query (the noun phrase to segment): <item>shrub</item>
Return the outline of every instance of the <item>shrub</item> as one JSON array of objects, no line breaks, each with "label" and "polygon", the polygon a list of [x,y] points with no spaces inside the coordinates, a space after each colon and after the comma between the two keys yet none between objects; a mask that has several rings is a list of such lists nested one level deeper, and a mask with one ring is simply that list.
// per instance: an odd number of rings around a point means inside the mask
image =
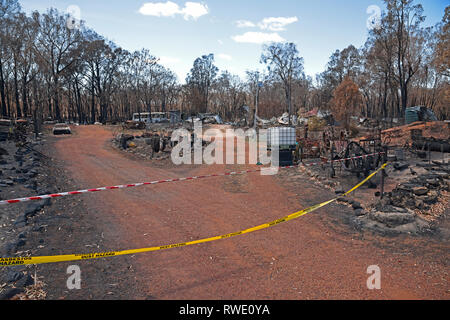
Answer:
[{"label": "shrub", "polygon": [[308,119],[308,129],[311,131],[321,131],[326,125],[327,124],[325,120],[315,116]]}]

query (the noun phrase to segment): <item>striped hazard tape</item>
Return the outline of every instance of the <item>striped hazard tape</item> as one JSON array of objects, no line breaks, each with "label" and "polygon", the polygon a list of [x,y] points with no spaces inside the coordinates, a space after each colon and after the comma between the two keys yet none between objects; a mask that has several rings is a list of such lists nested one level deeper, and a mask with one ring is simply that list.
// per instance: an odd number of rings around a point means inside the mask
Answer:
[{"label": "striped hazard tape", "polygon": [[[155,181],[120,185],[88,189],[66,192],[26,197],[0,201],[0,205],[10,204],[22,202],[26,202],[36,200],[41,200],[81,194],[95,192],[120,189],[150,185],[173,182],[194,180],[215,177],[236,175],[240,175],[248,173],[260,172],[268,168],[258,168],[235,172],[229,172],[189,177],[160,180]],[[330,160],[324,160],[324,161],[312,163],[280,167],[282,169],[296,168],[300,166],[304,166],[306,167],[318,165],[322,165],[326,163],[330,163]],[[342,162],[354,159],[360,159],[381,154],[384,152],[380,152],[349,158],[334,160],[331,162]]]},{"label": "striped hazard tape", "polygon": [[[282,218],[250,228],[236,232],[218,236],[180,243],[166,245],[153,247],[118,251],[103,252],[99,253],[77,254],[30,257],[20,257],[0,258],[0,266],[22,265],[51,263],[72,261],[93,259],[135,254],[182,247],[225,239],[250,233],[272,227],[281,223],[289,221],[305,215],[329,204],[337,200],[339,198],[335,198],[315,205]],[[384,163],[381,167],[372,173],[366,178],[343,195],[346,196],[361,186],[386,167],[388,165]]]}]

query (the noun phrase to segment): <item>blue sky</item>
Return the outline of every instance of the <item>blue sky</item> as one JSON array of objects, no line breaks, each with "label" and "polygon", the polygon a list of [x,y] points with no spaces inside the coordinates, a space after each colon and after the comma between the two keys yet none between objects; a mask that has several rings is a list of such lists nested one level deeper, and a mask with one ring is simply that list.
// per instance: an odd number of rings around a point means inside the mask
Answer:
[{"label": "blue sky", "polygon": [[[35,10],[43,12],[50,7],[55,7],[63,13],[74,6],[79,8],[81,18],[88,26],[125,49],[131,51],[146,48],[154,55],[161,58],[161,62],[175,72],[183,83],[195,59],[204,54],[214,53],[217,67],[222,70],[226,70],[243,77],[246,70],[264,69],[259,60],[262,50],[262,41],[268,40],[295,42],[305,63],[305,73],[312,76],[323,71],[330,56],[336,49],[342,49],[351,44],[358,48],[364,44],[368,34],[367,21],[373,12],[366,13],[369,7],[374,5],[384,10],[383,1],[379,0],[241,0],[207,0],[203,1],[191,0],[145,0],[141,1],[133,0],[124,1],[114,0],[19,0],[24,10],[29,13]],[[450,4],[448,0],[428,0],[417,2],[422,4],[427,17],[425,25],[433,25],[441,20],[446,6]]]}]

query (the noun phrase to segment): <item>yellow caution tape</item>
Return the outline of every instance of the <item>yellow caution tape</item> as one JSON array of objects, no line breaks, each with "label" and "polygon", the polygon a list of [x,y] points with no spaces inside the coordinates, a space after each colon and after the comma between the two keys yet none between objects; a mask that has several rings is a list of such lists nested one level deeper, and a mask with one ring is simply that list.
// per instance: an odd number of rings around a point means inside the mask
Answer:
[{"label": "yellow caution tape", "polygon": [[[297,218],[314,211],[331,203],[337,200],[339,198],[335,198],[330,200],[320,203],[277,220],[247,229],[236,232],[218,236],[186,242],[161,246],[146,248],[118,251],[83,254],[57,255],[51,256],[25,257],[20,257],[0,258],[0,266],[24,265],[31,264],[38,264],[73,261],[93,259],[135,254],[181,247],[214,241],[228,238],[253,232],[271,227]],[[357,185],[345,193],[344,196],[346,196],[361,186],[386,167],[387,162]]]}]

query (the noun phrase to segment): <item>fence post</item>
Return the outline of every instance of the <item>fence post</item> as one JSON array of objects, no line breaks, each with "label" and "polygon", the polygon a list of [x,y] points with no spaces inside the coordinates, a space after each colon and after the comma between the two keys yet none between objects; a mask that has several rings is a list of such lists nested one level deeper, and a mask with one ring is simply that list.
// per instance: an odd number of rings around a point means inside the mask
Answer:
[{"label": "fence post", "polygon": [[430,165],[431,163],[431,152],[430,147],[431,143],[429,141],[428,143],[428,160]]},{"label": "fence post", "polygon": [[330,161],[330,177],[333,178],[335,177],[334,162],[334,143],[330,142],[331,144]]},{"label": "fence post", "polygon": [[[383,199],[384,195],[384,187],[385,173],[385,169],[382,169],[381,174],[380,192],[380,198]],[[382,162],[384,165],[387,161],[387,153],[388,149],[386,145],[385,147],[384,145],[383,150]]]}]

